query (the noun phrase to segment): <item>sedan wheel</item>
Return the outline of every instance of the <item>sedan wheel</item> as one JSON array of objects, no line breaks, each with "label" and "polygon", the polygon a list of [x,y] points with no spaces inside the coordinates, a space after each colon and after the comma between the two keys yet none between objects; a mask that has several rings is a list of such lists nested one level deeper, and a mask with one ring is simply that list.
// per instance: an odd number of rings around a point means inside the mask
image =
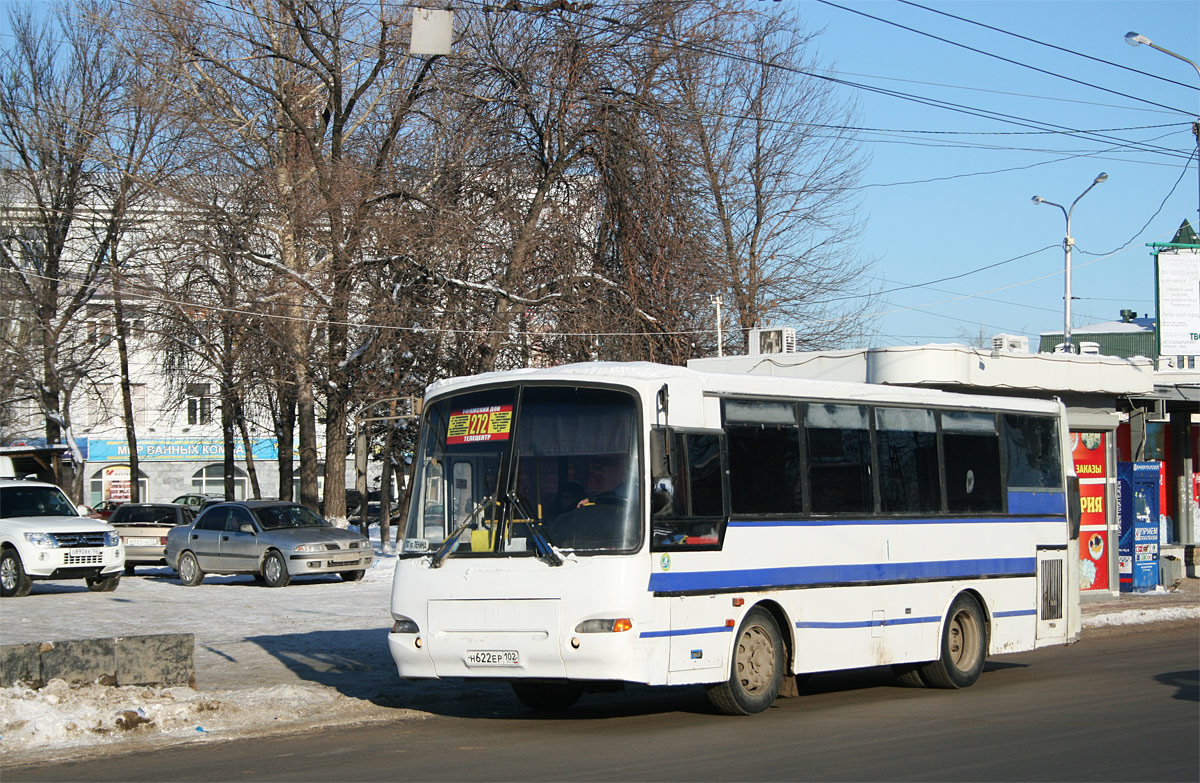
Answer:
[{"label": "sedan wheel", "polygon": [[181,554],[179,560],[178,571],[182,584],[186,586],[197,586],[203,581],[204,573],[200,568],[194,554],[191,551]]},{"label": "sedan wheel", "polygon": [[290,575],[287,570],[286,564],[280,552],[272,550],[266,554],[261,572],[268,587],[283,587],[288,585],[290,581]]}]

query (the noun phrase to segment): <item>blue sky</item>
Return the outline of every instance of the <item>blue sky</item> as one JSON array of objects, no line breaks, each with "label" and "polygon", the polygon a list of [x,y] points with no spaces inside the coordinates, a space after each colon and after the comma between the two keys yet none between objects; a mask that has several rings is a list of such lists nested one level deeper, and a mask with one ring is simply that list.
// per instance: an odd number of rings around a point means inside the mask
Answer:
[{"label": "blue sky", "polygon": [[[844,96],[859,102],[861,126],[896,132],[862,134],[871,161],[862,180],[858,252],[872,260],[877,291],[921,283],[999,263],[995,268],[940,283],[885,294],[873,308],[871,345],[895,345],[968,340],[1003,332],[1028,335],[1035,351],[1040,331],[1062,331],[1065,218],[1059,208],[1031,203],[1034,194],[1069,207],[1101,171],[1109,177],[1080,200],[1073,213],[1072,328],[1118,318],[1123,307],[1150,314],[1154,309],[1153,258],[1147,242],[1169,242],[1183,219],[1197,226],[1198,183],[1191,123],[1200,111],[1200,77],[1190,65],[1146,46],[1132,47],[1124,41],[1125,32],[1137,31],[1160,45],[1200,63],[1200,4],[1194,0],[980,2],[916,0],[921,5],[1149,74],[1134,73],[892,0],[831,0],[849,11],[813,0],[782,0],[797,7],[810,29],[825,29],[816,42],[823,61],[849,81],[1034,121],[1020,124],[982,118],[847,87]],[[861,12],[1049,72],[1041,73],[854,13]],[[1101,132],[1105,139],[1030,132],[1028,124]],[[1166,149],[1156,152],[1128,148],[1129,142]]]},{"label": "blue sky", "polygon": [[[1054,207],[1031,203],[1033,194],[1068,206],[1103,170],[1109,178],[1080,201],[1073,214],[1073,328],[1118,318],[1120,309],[1154,313],[1153,258],[1145,243],[1169,241],[1184,218],[1197,227],[1198,180],[1190,122],[1200,113],[1200,75],[1186,63],[1145,46],[1129,47],[1123,36],[1131,30],[1200,63],[1200,3],[1195,0],[916,0],[783,0],[774,7],[799,12],[808,28],[823,30],[816,42],[820,60],[845,81],[965,108],[970,114],[847,86],[838,89],[859,107],[863,146],[870,162],[860,183],[856,253],[873,262],[871,288],[885,293],[867,310],[868,345],[893,345],[974,340],[1002,332],[1028,335],[1035,350],[1041,331],[1062,331],[1064,215]],[[1043,132],[1047,126],[1096,132],[1082,136]],[[1012,33],[1095,58],[1090,59],[1005,34]],[[1012,121],[974,116],[980,110],[1009,116]],[[962,273],[959,279],[915,286]]]}]

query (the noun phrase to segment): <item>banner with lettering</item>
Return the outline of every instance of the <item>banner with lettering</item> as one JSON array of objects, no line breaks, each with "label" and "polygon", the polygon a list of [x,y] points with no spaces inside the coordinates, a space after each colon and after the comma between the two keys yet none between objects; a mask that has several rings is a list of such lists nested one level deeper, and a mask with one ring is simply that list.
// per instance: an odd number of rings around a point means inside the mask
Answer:
[{"label": "banner with lettering", "polygon": [[1071,432],[1071,441],[1075,471],[1080,480],[1081,509],[1080,556],[1080,591],[1109,590],[1109,565],[1113,554],[1110,550],[1110,542],[1106,503],[1108,479],[1107,437],[1105,432]]},{"label": "banner with lettering", "polygon": [[[139,438],[137,442],[138,458],[144,461],[220,461],[224,456],[224,440],[208,438]],[[124,462],[129,460],[128,442],[122,438],[94,438],[90,440],[90,461]],[[271,438],[252,441],[252,454],[256,460],[278,460],[277,440]],[[243,460],[246,452],[239,438],[234,445],[235,459]]]},{"label": "banner with lettering", "polygon": [[449,418],[446,441],[447,445],[456,445],[468,443],[508,440],[511,428],[512,405],[492,405],[454,411]]}]

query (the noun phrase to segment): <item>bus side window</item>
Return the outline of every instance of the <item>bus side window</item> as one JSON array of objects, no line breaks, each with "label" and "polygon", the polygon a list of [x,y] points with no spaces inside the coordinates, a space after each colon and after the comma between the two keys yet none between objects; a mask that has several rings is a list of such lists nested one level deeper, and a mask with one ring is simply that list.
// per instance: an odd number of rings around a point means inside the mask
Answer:
[{"label": "bus side window", "polygon": [[[652,487],[650,500],[652,516],[652,549],[688,547],[719,547],[724,505],[720,435],[705,433],[677,433],[656,429],[651,434]],[[670,438],[670,472],[667,472],[666,445]]]},{"label": "bus side window", "polygon": [[1052,417],[1004,414],[1005,443],[1008,473],[1008,487],[1013,488],[1036,489],[1061,489],[1063,468],[1058,441],[1058,421]]},{"label": "bus side window", "polygon": [[942,411],[941,418],[943,437],[943,456],[948,512],[998,512],[1003,510],[999,449],[999,438],[994,414],[959,411]]}]

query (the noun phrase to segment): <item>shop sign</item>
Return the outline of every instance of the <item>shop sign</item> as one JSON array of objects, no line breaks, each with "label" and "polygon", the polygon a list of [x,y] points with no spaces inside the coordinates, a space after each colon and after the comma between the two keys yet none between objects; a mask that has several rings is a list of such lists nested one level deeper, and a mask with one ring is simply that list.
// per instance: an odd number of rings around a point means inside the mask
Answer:
[{"label": "shop sign", "polygon": [[1080,555],[1080,591],[1109,590],[1109,563],[1111,557],[1106,502],[1108,472],[1106,442],[1108,436],[1103,432],[1071,432],[1072,453],[1076,475],[1080,478],[1081,510]]},{"label": "shop sign", "polygon": [[[222,460],[224,456],[224,442],[218,439],[204,438],[149,438],[137,440],[138,459],[144,461],[187,461],[210,462]],[[128,442],[124,439],[91,438],[89,460],[100,461],[124,462],[129,460]],[[273,460],[278,458],[277,441],[273,438],[252,441],[252,455],[259,460]],[[234,445],[235,458],[242,461],[245,457],[245,449],[239,439]]]}]

